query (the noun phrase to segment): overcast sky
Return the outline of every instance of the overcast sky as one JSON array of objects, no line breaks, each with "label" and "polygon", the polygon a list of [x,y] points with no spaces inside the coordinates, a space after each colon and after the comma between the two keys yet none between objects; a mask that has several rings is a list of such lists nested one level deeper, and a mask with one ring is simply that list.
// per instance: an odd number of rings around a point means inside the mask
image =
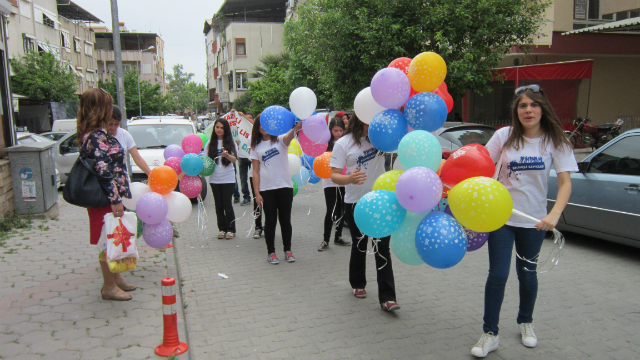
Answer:
[{"label": "overcast sky", "polygon": [[[158,33],[164,42],[165,71],[170,74],[174,65],[179,63],[184,66],[184,70],[195,74],[194,81],[206,85],[206,64],[205,43],[203,29],[205,19],[210,19],[222,4],[223,0],[119,0],[118,4],[119,12],[119,21],[124,23],[129,31],[148,32]],[[72,0],[77,4],[103,21],[106,26],[112,30],[112,25],[110,0]]]}]

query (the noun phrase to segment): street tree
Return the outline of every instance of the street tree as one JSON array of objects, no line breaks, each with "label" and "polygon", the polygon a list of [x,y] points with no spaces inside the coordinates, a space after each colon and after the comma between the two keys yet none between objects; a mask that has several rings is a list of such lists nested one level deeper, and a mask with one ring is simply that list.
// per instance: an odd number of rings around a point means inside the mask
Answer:
[{"label": "street tree", "polygon": [[168,95],[166,103],[170,110],[185,111],[189,109],[193,111],[204,111],[208,107],[204,100],[207,96],[207,88],[202,84],[193,82],[194,74],[185,72],[182,64],[177,64],[172,67],[173,74],[166,74]]},{"label": "street tree", "polygon": [[[151,84],[149,80],[140,81],[139,85],[140,97],[138,97],[138,73],[136,69],[131,69],[124,74],[124,85],[126,112],[127,119],[141,114],[139,104],[142,106],[142,115],[150,115],[165,111],[164,98],[161,93],[161,84]],[[114,99],[117,99],[115,81],[115,75],[112,74],[111,81],[105,82],[99,79],[98,86],[111,94]]]},{"label": "street tree", "polygon": [[31,51],[18,59],[12,58],[10,62],[12,69],[11,84],[13,92],[30,98],[44,101],[61,102],[75,99],[77,90],[76,75],[71,72],[69,67],[58,60],[50,52],[41,52]]}]

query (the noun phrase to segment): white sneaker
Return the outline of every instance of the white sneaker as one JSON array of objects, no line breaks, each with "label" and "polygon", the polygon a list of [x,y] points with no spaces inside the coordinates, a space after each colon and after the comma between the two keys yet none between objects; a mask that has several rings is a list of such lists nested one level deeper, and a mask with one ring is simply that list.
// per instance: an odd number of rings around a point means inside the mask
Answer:
[{"label": "white sneaker", "polygon": [[534,348],[537,344],[537,338],[534,332],[534,327],[532,323],[520,323],[519,326],[521,332],[522,338],[522,342],[525,347]]},{"label": "white sneaker", "polygon": [[499,336],[497,335],[494,336],[492,332],[484,333],[480,339],[477,343],[471,350],[471,354],[476,357],[483,358],[487,356],[489,352],[494,351],[498,349],[499,340]]}]

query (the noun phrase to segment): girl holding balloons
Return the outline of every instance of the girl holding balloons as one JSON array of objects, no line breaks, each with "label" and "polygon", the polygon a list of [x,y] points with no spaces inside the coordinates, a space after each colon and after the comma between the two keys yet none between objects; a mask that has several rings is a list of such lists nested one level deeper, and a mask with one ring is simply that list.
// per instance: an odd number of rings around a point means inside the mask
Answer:
[{"label": "girl holding balloons", "polygon": [[[353,295],[358,298],[366,298],[366,257],[368,237],[360,232],[354,219],[354,210],[357,202],[363,195],[372,190],[373,184],[378,177],[384,173],[384,158],[380,156],[369,140],[368,135],[369,125],[361,121],[355,113],[350,119],[346,134],[335,143],[330,163],[331,171],[331,180],[336,184],[345,186],[345,215],[349,224],[352,238],[352,245],[349,269],[349,280],[353,290]],[[374,240],[377,244],[377,250],[375,254],[379,300],[382,309],[388,311],[400,310],[400,305],[396,302],[395,285],[390,252],[390,235],[379,240]],[[347,174],[343,176],[343,169],[346,165]]]},{"label": "girl holding balloons", "polygon": [[[324,229],[323,240],[317,251],[323,251],[327,249],[330,239],[331,231],[335,221],[337,222],[335,235],[334,244],[344,246],[348,246],[352,242],[345,241],[342,237],[342,231],[344,220],[344,205],[345,187],[336,184],[330,179],[322,179],[322,184],[324,191],[326,206],[326,212],[324,222]],[[336,141],[342,137],[345,128],[343,120],[338,117],[334,117],[329,123],[329,129],[331,133],[331,137],[326,151],[332,151]]]},{"label": "girl holding balloons", "polygon": [[279,263],[275,250],[275,236],[276,224],[279,219],[285,254],[286,262],[296,262],[291,250],[292,227],[291,222],[291,213],[293,197],[293,184],[289,167],[288,147],[294,138],[295,132],[300,130],[302,123],[298,123],[284,135],[276,136],[268,134],[261,125],[259,114],[254,121],[251,139],[251,156],[253,171],[253,183],[256,202],[263,209],[265,216],[264,234],[268,252],[268,262],[275,265]]},{"label": "girl holding balloons", "polygon": [[[512,126],[499,129],[487,144],[492,159],[497,163],[497,180],[507,188],[513,200],[514,208],[542,220],[537,224],[514,216],[502,227],[490,233],[488,238],[489,272],[485,288],[485,295],[483,335],[470,352],[477,357],[485,357],[488,353],[497,349],[499,341],[498,332],[499,316],[507,281],[514,242],[517,254],[516,267],[519,282],[520,304],[517,318],[523,345],[527,347],[535,347],[537,343],[532,317],[538,289],[536,265],[545,233],[555,227],[569,199],[571,191],[570,173],[578,170],[575,158],[560,122],[539,85],[520,86],[515,92],[515,98],[512,104]],[[557,173],[558,185],[558,195],[552,210],[547,214],[547,194],[549,173],[552,166]]]},{"label": "girl holding balloons", "polygon": [[220,118],[214,123],[214,135],[210,141],[205,146],[204,153],[215,161],[217,165],[213,173],[210,177],[210,184],[214,198],[219,232],[218,239],[234,239],[236,230],[235,227],[235,216],[233,208],[232,199],[236,180],[235,171],[233,165],[236,162],[238,150],[232,136],[230,126],[227,120]]}]

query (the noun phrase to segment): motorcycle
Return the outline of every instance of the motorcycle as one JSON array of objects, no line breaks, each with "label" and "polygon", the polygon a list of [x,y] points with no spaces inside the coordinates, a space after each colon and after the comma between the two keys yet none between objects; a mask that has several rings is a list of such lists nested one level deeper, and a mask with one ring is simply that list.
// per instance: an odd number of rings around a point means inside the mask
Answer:
[{"label": "motorcycle", "polygon": [[621,126],[624,124],[624,120],[619,119],[614,123],[610,123],[598,126],[590,124],[590,120],[579,118],[573,121],[575,128],[572,132],[566,131],[569,140],[575,149],[585,148],[589,147],[597,149],[619,135]]}]

